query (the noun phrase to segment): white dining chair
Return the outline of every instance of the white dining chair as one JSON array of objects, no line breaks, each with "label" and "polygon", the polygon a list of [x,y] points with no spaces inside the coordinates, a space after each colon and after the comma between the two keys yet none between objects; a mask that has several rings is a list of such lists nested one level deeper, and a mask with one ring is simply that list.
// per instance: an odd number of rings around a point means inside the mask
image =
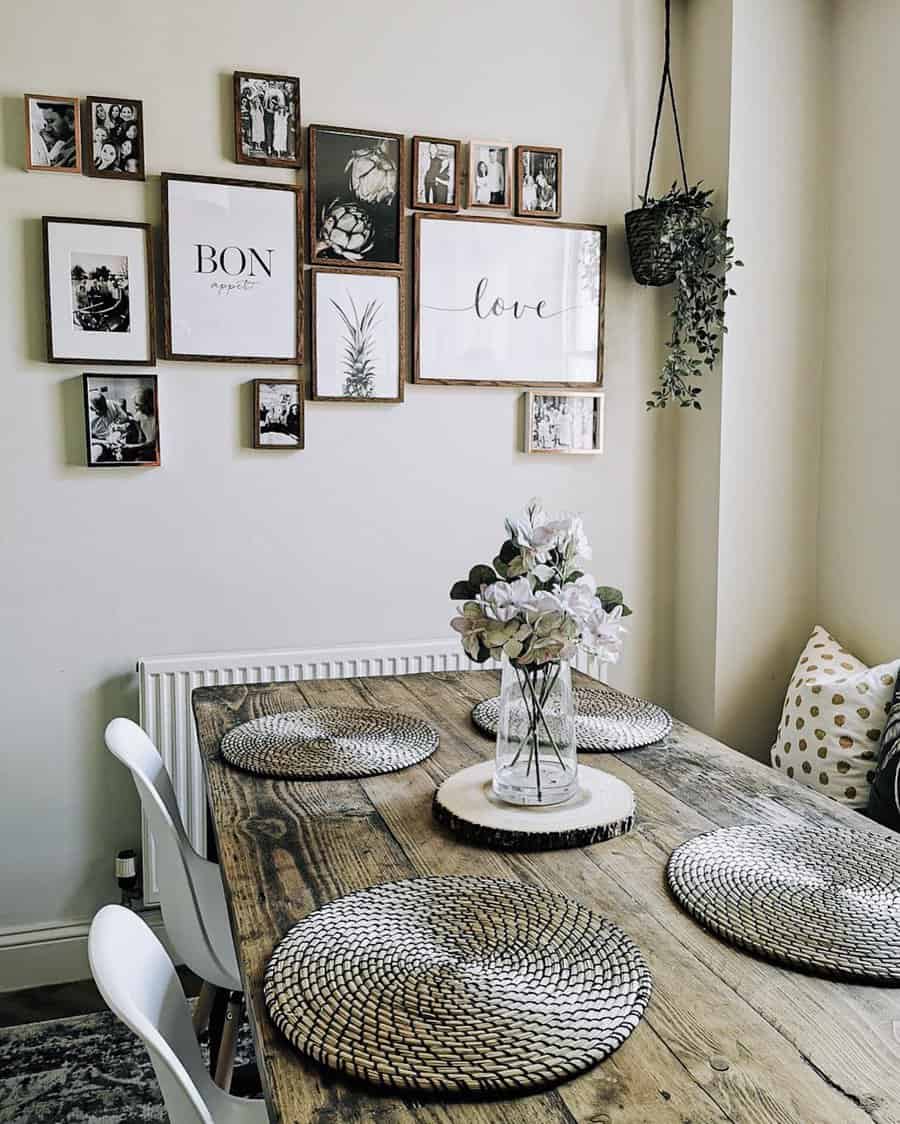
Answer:
[{"label": "white dining chair", "polygon": [[92,975],[107,1005],[143,1042],[149,1053],[171,1124],[265,1124],[269,1119],[264,1101],[236,1098],[218,1087],[208,1075],[191,1022],[187,1000],[169,956],[149,927],[135,914],[121,906],[109,905],[97,912],[90,929],[88,949]]},{"label": "white dining chair", "polygon": [[219,866],[202,857],[193,847],[185,831],[170,778],[160,754],[144,730],[134,722],[122,717],[113,719],[106,728],[105,739],[109,751],[130,770],[155,842],[161,907],[168,937],[179,959],[204,982],[194,1022],[196,1033],[202,1033],[208,1021],[215,988],[230,993],[222,1037],[218,1047],[215,1075],[217,1083],[227,1089],[230,1085],[236,1036],[243,1013],[242,987]]}]

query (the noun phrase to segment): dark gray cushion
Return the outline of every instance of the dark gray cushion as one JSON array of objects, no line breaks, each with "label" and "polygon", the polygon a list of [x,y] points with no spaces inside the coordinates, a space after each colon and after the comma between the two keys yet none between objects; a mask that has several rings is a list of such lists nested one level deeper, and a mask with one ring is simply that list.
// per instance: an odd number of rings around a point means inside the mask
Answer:
[{"label": "dark gray cushion", "polygon": [[900,777],[898,773],[900,769],[900,677],[898,675],[886,724],[883,730],[875,776],[871,788],[867,812],[870,817],[900,832]]}]

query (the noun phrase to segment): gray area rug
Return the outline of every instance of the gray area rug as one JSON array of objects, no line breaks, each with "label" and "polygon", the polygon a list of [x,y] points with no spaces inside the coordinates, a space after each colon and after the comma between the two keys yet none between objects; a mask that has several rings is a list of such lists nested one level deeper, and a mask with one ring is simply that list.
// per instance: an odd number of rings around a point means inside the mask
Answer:
[{"label": "gray area rug", "polygon": [[[132,1124],[169,1121],[149,1057],[140,1040],[109,1011],[87,1015],[0,1029],[0,1124]],[[235,1063],[244,1065],[254,1059],[247,1022],[241,1027]]]}]

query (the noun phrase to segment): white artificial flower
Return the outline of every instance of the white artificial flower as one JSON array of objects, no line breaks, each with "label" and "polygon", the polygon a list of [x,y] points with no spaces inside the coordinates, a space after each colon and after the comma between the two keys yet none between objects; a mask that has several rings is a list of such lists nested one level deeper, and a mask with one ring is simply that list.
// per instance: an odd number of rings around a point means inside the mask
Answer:
[{"label": "white artificial flower", "polygon": [[482,599],[485,604],[491,608],[497,620],[505,622],[510,620],[530,606],[533,593],[531,586],[527,578],[521,577],[510,583],[501,581],[495,582],[485,590]]},{"label": "white artificial flower", "polygon": [[596,608],[595,588],[578,581],[563,586],[558,593],[558,597],[565,611],[580,624],[587,619]]},{"label": "white artificial flower", "polygon": [[583,623],[581,638],[581,644],[588,651],[598,656],[602,661],[614,663],[619,661],[623,637],[626,630],[621,624],[622,606],[618,605],[610,611],[604,610],[600,601],[595,598],[596,606]]}]

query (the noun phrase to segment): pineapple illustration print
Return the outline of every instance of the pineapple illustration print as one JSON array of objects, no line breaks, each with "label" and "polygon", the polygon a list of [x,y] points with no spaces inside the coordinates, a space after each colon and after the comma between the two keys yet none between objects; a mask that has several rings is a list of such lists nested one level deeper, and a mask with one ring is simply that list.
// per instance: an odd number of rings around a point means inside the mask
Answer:
[{"label": "pineapple illustration print", "polygon": [[352,296],[348,291],[349,311],[332,298],[331,302],[342,321],[345,331],[341,341],[344,348],[342,365],[345,378],[342,390],[343,397],[354,398],[370,398],[374,396],[376,371],[374,355],[376,340],[376,332],[382,307],[381,303],[375,300],[367,302],[361,314]]}]

